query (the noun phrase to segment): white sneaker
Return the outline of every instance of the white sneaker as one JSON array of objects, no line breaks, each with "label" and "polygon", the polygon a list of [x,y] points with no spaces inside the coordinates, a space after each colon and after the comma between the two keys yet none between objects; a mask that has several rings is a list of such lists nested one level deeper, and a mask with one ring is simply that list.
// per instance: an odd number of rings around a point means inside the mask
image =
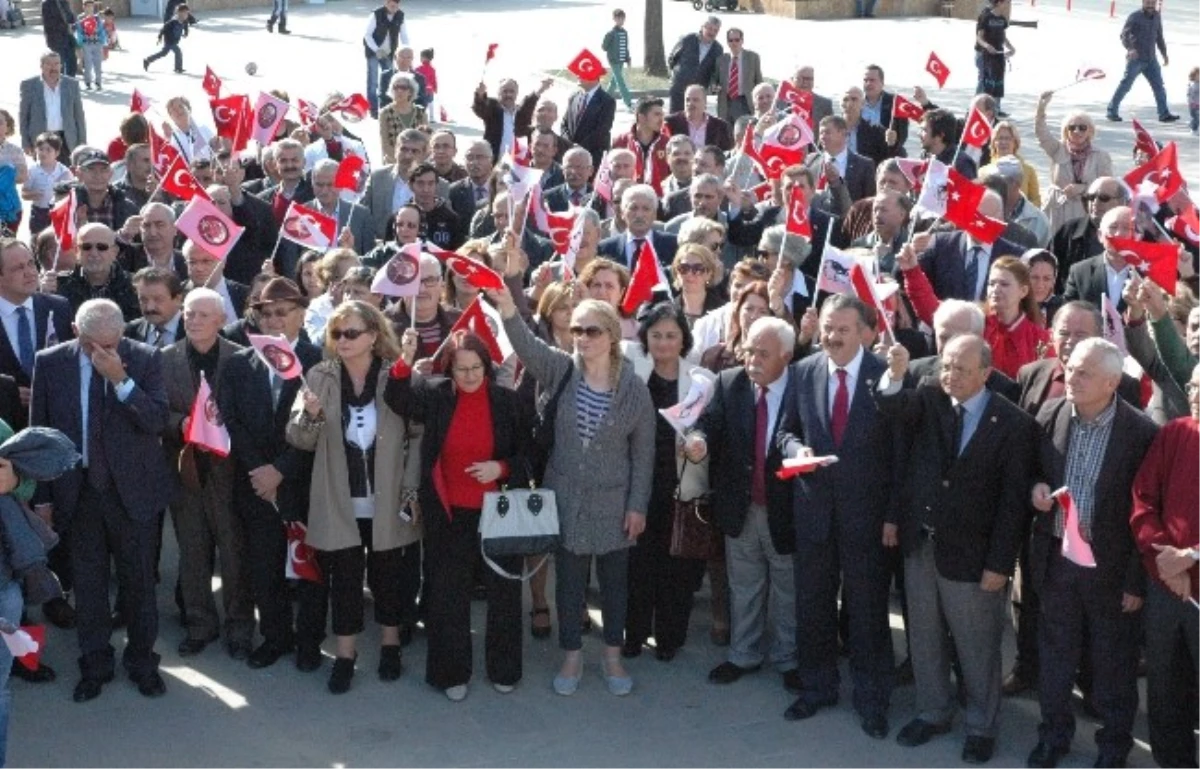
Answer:
[{"label": "white sneaker", "polygon": [[493,683],[493,686],[496,691],[502,694],[509,694],[515,690],[515,685],[510,685],[497,683]]},{"label": "white sneaker", "polygon": [[446,688],[444,692],[448,699],[454,702],[459,702],[465,699],[468,693],[468,688],[466,684]]}]

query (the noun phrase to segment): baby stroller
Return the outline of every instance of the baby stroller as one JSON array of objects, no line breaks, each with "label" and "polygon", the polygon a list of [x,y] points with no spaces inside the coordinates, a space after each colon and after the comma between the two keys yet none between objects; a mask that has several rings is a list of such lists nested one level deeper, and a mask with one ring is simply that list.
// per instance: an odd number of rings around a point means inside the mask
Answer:
[{"label": "baby stroller", "polygon": [[692,0],[692,5],[695,10],[704,10],[708,12],[713,12],[719,10],[724,10],[732,12],[738,10],[738,0]]}]

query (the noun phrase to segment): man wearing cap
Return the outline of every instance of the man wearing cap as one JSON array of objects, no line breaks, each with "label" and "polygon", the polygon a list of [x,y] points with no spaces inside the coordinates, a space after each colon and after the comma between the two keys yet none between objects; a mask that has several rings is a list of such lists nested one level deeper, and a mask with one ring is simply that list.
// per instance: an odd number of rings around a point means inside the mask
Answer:
[{"label": "man wearing cap", "polygon": [[[34,139],[44,132],[56,133],[62,141],[58,160],[69,165],[70,151],[87,141],[86,121],[78,81],[71,77],[62,77],[63,62],[58,53],[47,51],[41,57],[41,76],[21,81],[19,103],[19,130],[24,151],[33,158],[35,150]],[[69,45],[64,49],[73,55],[73,48]]]},{"label": "man wearing cap", "polygon": [[[311,456],[288,445],[284,435],[290,409],[302,384],[301,378],[281,379],[252,348],[237,352],[229,358],[218,380],[217,401],[231,438],[231,458],[233,462],[233,504],[237,519],[243,523],[251,594],[258,613],[263,642],[248,656],[248,665],[255,669],[269,667],[294,648],[295,634],[285,579],[287,543],[282,522],[307,519]],[[320,350],[299,337],[307,301],[295,283],[285,278],[274,278],[266,285],[254,307],[262,334],[285,337],[306,371],[322,359]],[[312,615],[321,598],[314,582],[302,584],[299,623],[314,622]],[[295,664],[303,670],[315,670],[320,664],[320,648],[301,649]],[[321,639],[324,621],[320,621],[321,629],[303,637]]]},{"label": "man wearing cap", "polygon": [[80,183],[74,187],[79,214],[89,222],[104,224],[115,232],[123,228],[128,218],[138,213],[136,206],[111,184],[112,174],[111,164],[106,154],[101,150],[89,148],[77,158],[76,169]]},{"label": "man wearing cap", "polygon": [[480,82],[474,94],[472,111],[484,124],[484,139],[491,145],[494,157],[499,158],[512,149],[516,137],[529,136],[534,111],[542,94],[553,85],[553,78],[547,78],[542,81],[538,90],[529,94],[518,104],[517,99],[519,87],[515,80],[507,78],[501,81],[497,98],[488,98],[486,83]]},{"label": "man wearing cap", "polygon": [[602,88],[600,78],[607,72],[595,61],[594,66],[585,70],[581,68],[578,74],[580,90],[569,96],[566,116],[564,117],[561,130],[564,138],[589,151],[592,157],[593,167],[599,168],[604,151],[610,147],[611,129],[615,116],[616,100]]}]

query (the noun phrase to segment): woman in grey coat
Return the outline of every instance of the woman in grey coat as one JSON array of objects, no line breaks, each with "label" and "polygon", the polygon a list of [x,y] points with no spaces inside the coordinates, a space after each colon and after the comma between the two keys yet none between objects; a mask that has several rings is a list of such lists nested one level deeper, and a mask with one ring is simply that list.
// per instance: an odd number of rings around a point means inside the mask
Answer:
[{"label": "woman in grey coat", "polygon": [[543,483],[556,494],[562,541],[555,558],[560,647],[567,653],[553,687],[558,694],[569,695],[576,691],[582,674],[580,607],[583,603],[588,562],[595,555],[600,586],[605,648],[601,669],[610,693],[627,695],[633,686],[620,658],[626,616],[628,551],[645,528],[654,464],[655,416],[649,392],[622,357],[620,319],[608,304],[585,299],[572,312],[571,329],[576,352],[571,356],[538,340],[518,314],[508,289],[487,292],[503,318],[506,332],[522,363],[538,382],[543,394],[556,392],[564,377],[569,377],[555,413],[554,441]]}]

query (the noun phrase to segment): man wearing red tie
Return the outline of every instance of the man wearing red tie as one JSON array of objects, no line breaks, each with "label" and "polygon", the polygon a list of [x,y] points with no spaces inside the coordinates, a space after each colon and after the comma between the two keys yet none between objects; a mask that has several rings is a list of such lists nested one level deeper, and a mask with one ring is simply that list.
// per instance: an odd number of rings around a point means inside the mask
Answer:
[{"label": "man wearing red tie", "polygon": [[744,34],[740,28],[730,28],[727,33],[728,52],[721,55],[717,65],[717,115],[731,126],[742,115],[754,114],[750,104],[750,97],[755,87],[763,82],[759,54],[743,49]]}]

